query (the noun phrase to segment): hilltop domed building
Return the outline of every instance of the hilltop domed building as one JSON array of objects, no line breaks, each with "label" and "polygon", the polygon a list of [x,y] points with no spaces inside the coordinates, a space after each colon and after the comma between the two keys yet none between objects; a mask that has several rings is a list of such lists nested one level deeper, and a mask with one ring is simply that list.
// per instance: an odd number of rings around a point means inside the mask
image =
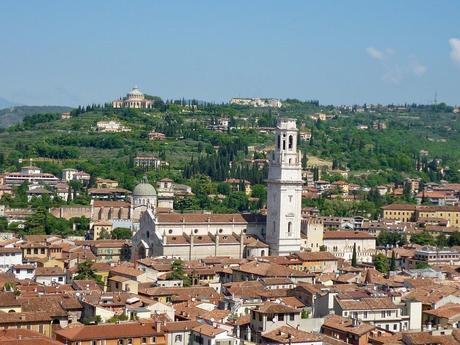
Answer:
[{"label": "hilltop domed building", "polygon": [[140,90],[137,86],[134,86],[132,90],[124,97],[113,101],[111,106],[114,108],[129,108],[144,109],[148,109],[153,108],[154,100],[145,99],[145,96]]}]

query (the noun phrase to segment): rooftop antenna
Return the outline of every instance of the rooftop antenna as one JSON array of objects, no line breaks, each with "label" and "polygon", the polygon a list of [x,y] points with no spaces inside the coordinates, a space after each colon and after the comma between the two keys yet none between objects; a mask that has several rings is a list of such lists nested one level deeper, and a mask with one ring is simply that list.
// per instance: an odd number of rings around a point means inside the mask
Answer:
[{"label": "rooftop antenna", "polygon": [[434,105],[437,105],[437,90],[435,90],[434,99]]}]

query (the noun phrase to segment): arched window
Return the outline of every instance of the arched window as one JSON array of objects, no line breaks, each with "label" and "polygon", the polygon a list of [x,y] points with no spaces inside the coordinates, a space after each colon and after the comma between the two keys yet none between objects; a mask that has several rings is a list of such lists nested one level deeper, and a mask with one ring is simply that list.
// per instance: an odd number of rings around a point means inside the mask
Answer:
[{"label": "arched window", "polygon": [[278,149],[280,149],[281,136],[279,135],[278,134],[277,141]]},{"label": "arched window", "polygon": [[261,252],[261,256],[265,256],[265,250],[262,250]]},{"label": "arched window", "polygon": [[286,148],[286,140],[283,140],[283,150],[287,149]]},{"label": "arched window", "polygon": [[288,222],[288,236],[292,236],[292,222]]},{"label": "arched window", "polygon": [[288,145],[289,149],[291,149],[293,148],[293,137],[291,134],[289,137],[289,147]]},{"label": "arched window", "polygon": [[198,233],[198,229],[194,229],[194,233],[197,234]]}]

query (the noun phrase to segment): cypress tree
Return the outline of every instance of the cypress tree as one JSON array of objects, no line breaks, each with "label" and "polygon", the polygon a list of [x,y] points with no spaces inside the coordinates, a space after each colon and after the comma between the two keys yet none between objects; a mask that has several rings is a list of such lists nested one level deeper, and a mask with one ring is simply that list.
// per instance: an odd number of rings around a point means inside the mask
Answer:
[{"label": "cypress tree", "polygon": [[352,260],[351,263],[353,267],[357,267],[357,256],[356,247],[356,243],[354,243],[352,256]]}]

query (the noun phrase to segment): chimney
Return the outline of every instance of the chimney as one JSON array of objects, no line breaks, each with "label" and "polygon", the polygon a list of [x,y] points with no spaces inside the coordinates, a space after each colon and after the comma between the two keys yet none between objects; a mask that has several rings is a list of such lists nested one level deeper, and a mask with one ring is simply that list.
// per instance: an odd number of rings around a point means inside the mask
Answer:
[{"label": "chimney", "polygon": [[159,320],[158,319],[155,323],[156,327],[156,331],[158,332],[162,332],[161,331],[162,322]]}]

